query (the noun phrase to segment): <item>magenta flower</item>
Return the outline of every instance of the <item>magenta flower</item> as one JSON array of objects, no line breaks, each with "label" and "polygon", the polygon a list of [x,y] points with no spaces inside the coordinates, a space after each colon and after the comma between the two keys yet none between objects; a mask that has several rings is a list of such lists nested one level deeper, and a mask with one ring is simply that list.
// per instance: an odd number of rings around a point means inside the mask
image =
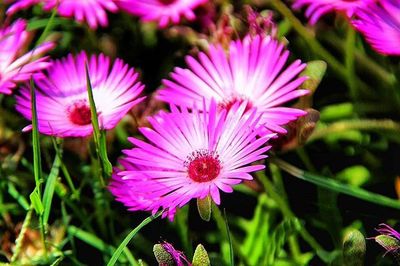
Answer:
[{"label": "magenta flower", "polygon": [[11,15],[18,11],[29,7],[30,6],[42,3],[44,11],[49,11],[56,7],[57,12],[60,16],[69,17],[75,17],[76,20],[81,23],[86,21],[92,29],[96,29],[100,25],[104,27],[108,25],[108,21],[106,11],[115,12],[119,9],[118,8],[113,0],[83,0],[79,1],[75,0],[15,0],[9,2],[15,2],[7,9],[7,14]]},{"label": "magenta flower", "polygon": [[44,53],[50,50],[54,47],[54,43],[50,42],[45,43],[24,54],[24,51],[27,47],[30,41],[30,34],[26,30],[26,22],[20,18],[10,26],[1,28],[0,31],[0,93],[11,94],[12,90],[18,85],[16,83],[29,80],[31,76],[34,72],[42,70],[51,64],[46,61],[47,57],[40,58]]},{"label": "magenta flower", "polygon": [[147,141],[134,138],[129,139],[136,147],[123,151],[125,155],[124,160],[131,164],[124,163],[125,170],[115,172],[110,187],[111,192],[132,211],[141,210],[156,212],[161,208],[168,211],[168,216],[172,218],[176,208],[181,207],[194,198],[204,198],[209,195],[216,204],[220,204],[220,190],[229,193],[233,191],[232,186],[237,184],[244,180],[249,180],[253,178],[249,173],[263,169],[265,166],[260,164],[248,165],[268,156],[262,154],[271,147],[264,145],[273,135],[266,135],[256,139],[263,127],[257,127],[260,118],[254,108],[250,110],[244,115],[247,106],[245,102],[241,104],[235,102],[228,112],[224,110],[218,113],[216,104],[213,100],[209,105],[209,112],[204,112],[194,107],[191,113],[185,107],[180,110],[176,106],[171,107],[172,113],[167,113],[162,111],[157,115],[149,119],[153,129],[147,128],[139,128]]},{"label": "magenta flower", "polygon": [[396,238],[398,240],[400,240],[400,233],[398,232],[388,225],[383,223],[382,222],[376,230],[382,235],[384,235]]},{"label": "magenta flower", "polygon": [[[141,83],[137,81],[138,74],[121,60],[117,58],[111,66],[110,59],[102,54],[88,58],[84,51],[75,57],[70,54],[66,57],[59,60],[55,60],[44,76],[34,76],[35,83],[37,84],[36,97],[39,131],[44,134],[62,137],[83,136],[88,136],[92,134],[91,113],[87,93],[85,63],[88,62],[89,73],[92,86],[94,99],[97,110],[100,129],[113,129],[121,118],[136,104],[145,98],[138,98],[144,87]],[[25,117],[31,120],[31,102],[30,91],[28,87],[23,87],[17,99],[16,109]],[[25,130],[32,128],[29,126]]]},{"label": "magenta flower", "polygon": [[171,76],[172,81],[168,80],[163,81],[164,88],[159,92],[159,99],[179,106],[190,107],[195,103],[200,107],[203,97],[208,99],[214,98],[218,103],[219,107],[229,109],[234,102],[248,101],[248,107],[255,106],[262,117],[260,122],[271,131],[282,133],[287,131],[280,127],[306,113],[302,110],[282,106],[283,104],[300,96],[307,94],[307,90],[297,89],[305,81],[306,77],[295,77],[307,66],[298,59],[288,67],[284,68],[290,52],[284,50],[284,46],[271,38],[258,36],[252,37],[248,36],[242,41],[231,42],[228,54],[219,46],[210,45],[208,55],[201,52],[197,60],[190,56],[185,57],[190,69],[175,68]]},{"label": "magenta flower", "polygon": [[367,9],[357,12],[357,16],[352,22],[356,29],[362,33],[373,48],[379,53],[387,55],[400,55],[400,0],[383,0]]},{"label": "magenta flower", "polygon": [[151,21],[157,21],[160,27],[165,27],[171,22],[174,24],[178,24],[183,16],[184,17],[189,20],[193,20],[195,17],[193,10],[194,9],[208,0],[149,0],[145,1],[141,0],[114,0],[120,8],[125,11],[141,18],[141,20],[148,22]]},{"label": "magenta flower", "polygon": [[334,12],[340,12],[345,14],[349,19],[358,9],[368,8],[372,4],[378,0],[294,0],[293,8],[298,9],[302,8],[303,6],[307,6],[305,16],[309,18],[310,25],[314,25],[318,21],[321,16],[327,13]]}]

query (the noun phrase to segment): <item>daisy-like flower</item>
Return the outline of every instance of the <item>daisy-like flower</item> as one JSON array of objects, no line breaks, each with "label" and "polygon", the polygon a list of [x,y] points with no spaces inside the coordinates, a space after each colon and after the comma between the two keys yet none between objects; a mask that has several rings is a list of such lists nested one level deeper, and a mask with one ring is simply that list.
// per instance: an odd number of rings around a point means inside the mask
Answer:
[{"label": "daisy-like flower", "polygon": [[[70,54],[66,57],[59,60],[55,60],[47,72],[39,76],[34,75],[34,80],[37,85],[36,98],[39,131],[44,134],[62,137],[72,137],[87,136],[92,134],[91,114],[87,92],[85,65],[87,61],[94,99],[98,115],[100,129],[113,129],[121,118],[136,104],[145,98],[138,98],[144,87],[141,83],[137,81],[138,74],[121,60],[117,58],[111,66],[110,59],[102,54],[88,58],[84,51],[75,57]],[[16,108],[22,115],[31,121],[31,99],[29,87],[23,87],[17,98]],[[29,130],[32,126],[28,126],[23,130]]]},{"label": "daisy-like flower", "polygon": [[327,13],[336,12],[344,13],[348,18],[352,17],[356,11],[362,9],[367,8],[378,0],[295,0],[292,8],[299,9],[307,5],[306,13],[305,14],[309,19],[310,24],[313,25],[318,21],[320,17]]},{"label": "daisy-like flower", "polygon": [[243,41],[231,41],[228,54],[219,46],[210,45],[208,55],[202,52],[198,55],[198,60],[190,56],[185,57],[189,69],[176,68],[170,75],[172,80],[163,80],[164,87],[158,94],[159,99],[176,105],[190,108],[194,101],[199,107],[203,97],[207,99],[215,98],[220,109],[229,109],[233,103],[246,101],[249,108],[254,106],[262,116],[261,122],[270,131],[281,133],[286,133],[286,129],[280,127],[306,113],[302,110],[292,108],[282,107],[281,105],[300,96],[307,94],[307,90],[297,89],[305,81],[306,77],[296,77],[306,66],[299,59],[286,68],[284,67],[289,55],[282,44],[268,36],[264,37],[259,35],[252,37],[246,36]]},{"label": "daisy-like flower", "polygon": [[361,10],[357,13],[356,17],[352,22],[356,29],[362,33],[373,48],[381,54],[390,55],[400,55],[400,0],[383,0],[367,9]]},{"label": "daisy-like flower", "polygon": [[193,11],[195,8],[204,3],[208,0],[149,0],[145,1],[141,0],[114,0],[120,8],[125,11],[136,16],[139,16],[142,20],[147,22],[152,21],[158,22],[159,26],[162,28],[167,26],[171,22],[174,24],[178,24],[183,16],[188,20],[192,20],[195,19],[195,15]]},{"label": "daisy-like flower", "polygon": [[224,110],[219,113],[216,102],[211,101],[209,112],[204,112],[194,107],[190,113],[186,108],[179,109],[171,105],[171,113],[161,112],[149,120],[153,128],[139,128],[147,141],[134,138],[128,139],[134,144],[134,148],[123,151],[125,155],[124,160],[132,165],[124,164],[125,169],[114,174],[110,185],[112,193],[132,211],[141,210],[156,212],[161,208],[168,212],[168,216],[172,219],[176,208],[180,208],[194,198],[202,199],[209,195],[216,204],[220,204],[220,190],[228,193],[233,191],[232,186],[237,184],[244,180],[253,179],[249,173],[263,169],[265,166],[260,164],[250,165],[256,161],[267,157],[264,153],[271,147],[264,145],[273,135],[267,135],[257,138],[263,128],[257,126],[260,118],[254,108],[245,113],[247,103],[235,103],[229,111]]},{"label": "daisy-like flower", "polygon": [[45,43],[24,54],[24,51],[27,47],[31,39],[28,31],[26,31],[26,21],[19,19],[9,26],[0,29],[0,93],[11,94],[13,88],[17,87],[16,83],[29,80],[31,76],[34,72],[39,71],[49,66],[50,63],[47,62],[47,57],[39,57],[54,47],[54,43],[50,42]]},{"label": "daisy-like flower", "polygon": [[14,3],[7,9],[7,14],[11,15],[18,11],[40,3],[42,3],[44,11],[49,11],[56,7],[57,12],[60,16],[69,17],[74,17],[77,21],[81,23],[87,21],[91,29],[96,29],[100,25],[104,27],[108,25],[108,21],[106,11],[115,12],[119,9],[118,8],[113,0],[82,0],[78,1],[74,0],[10,0]]}]

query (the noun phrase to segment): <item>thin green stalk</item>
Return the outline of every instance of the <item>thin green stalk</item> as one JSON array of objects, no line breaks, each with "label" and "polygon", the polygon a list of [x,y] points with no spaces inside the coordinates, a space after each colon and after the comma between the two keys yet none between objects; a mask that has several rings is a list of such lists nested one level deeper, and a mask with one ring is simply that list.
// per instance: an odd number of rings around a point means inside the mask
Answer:
[{"label": "thin green stalk", "polygon": [[[368,72],[369,74],[377,76],[379,80],[380,80],[389,85],[393,85],[396,81],[396,76],[385,69],[360,51],[354,50],[354,54],[357,67],[360,71],[364,72]],[[346,47],[346,42],[341,39],[332,31],[328,31],[321,35],[322,39],[328,43],[334,48],[343,53],[345,53]]]},{"label": "thin green stalk", "polygon": [[350,95],[354,102],[358,99],[358,95],[356,81],[355,67],[354,63],[355,57],[355,49],[356,33],[352,26],[349,25],[348,27],[346,39],[345,58],[345,63],[346,71],[348,76],[347,81],[348,86],[350,91]]},{"label": "thin green stalk", "polygon": [[41,157],[40,146],[40,140],[39,136],[38,123],[36,101],[36,97],[35,86],[33,81],[31,78],[30,84],[32,115],[32,135],[33,157],[33,166],[35,182],[35,190],[31,193],[30,197],[33,205],[39,217],[40,231],[44,249],[44,257],[47,258],[47,248],[45,238],[45,224],[43,218],[43,212],[44,210],[42,201],[41,184],[43,182],[42,175]]},{"label": "thin green stalk", "polygon": [[107,266],[113,266],[117,262],[119,257],[130,241],[142,228],[157,218],[162,214],[162,210],[157,213],[149,217],[144,220],[135,228],[129,233],[114,252],[110,260],[107,264]]},{"label": "thin green stalk", "polygon": [[52,29],[55,16],[56,16],[57,12],[56,8],[54,8],[46,26],[39,38],[35,45],[36,46],[40,45],[45,39],[47,36],[50,30]]},{"label": "thin green stalk", "polygon": [[356,187],[340,183],[334,180],[329,178],[316,175],[306,172],[288,163],[277,158],[271,158],[270,161],[275,164],[283,170],[294,176],[298,178],[309,182],[321,187],[334,191],[358,198],[363,200],[383,206],[392,208],[396,209],[400,209],[400,201],[378,194]]},{"label": "thin green stalk", "polygon": [[292,12],[282,1],[278,0],[271,0],[269,1],[276,10],[289,20],[293,27],[300,36],[305,40],[312,50],[328,63],[331,68],[339,75],[342,80],[347,81],[347,75],[345,67],[318,42],[315,37],[300,21]]},{"label": "thin green stalk", "polygon": [[[215,222],[219,230],[225,239],[229,242],[227,233],[225,221],[222,215],[220,210],[217,205],[213,203],[212,206],[212,215]],[[239,243],[234,236],[235,235],[230,235],[231,242],[234,250],[236,250],[236,252],[239,257],[245,266],[246,265],[250,265],[250,264],[246,256],[244,256],[240,248],[240,244]]]},{"label": "thin green stalk", "polygon": [[[112,170],[112,166],[108,158],[107,151],[106,136],[104,130],[100,130],[98,118],[97,111],[93,95],[92,87],[89,74],[88,66],[87,62],[85,66],[87,85],[87,89],[90,106],[93,130],[94,139],[97,155],[100,161],[101,170],[103,175],[107,177],[111,176]],[[104,186],[104,180],[101,178],[103,186]]]},{"label": "thin green stalk", "polygon": [[37,115],[36,99],[35,86],[33,82],[33,80],[32,79],[30,83],[31,87],[31,91],[30,89],[31,95],[32,117],[32,135],[33,157],[33,168],[36,188],[39,196],[41,199],[41,183],[43,182],[42,175],[41,157],[40,144]]},{"label": "thin green stalk", "polygon": [[[260,180],[269,196],[279,205],[279,208],[284,216],[289,219],[294,218],[295,218],[295,216],[289,207],[286,202],[275,190],[274,186],[268,179],[262,171],[260,171],[256,173],[258,180]],[[325,252],[325,251],[306,229],[302,226],[299,232],[299,233],[306,242],[316,251],[321,251]]]},{"label": "thin green stalk", "polygon": [[225,208],[224,210],[224,219],[226,227],[226,232],[229,245],[230,249],[230,262],[231,266],[234,266],[234,253],[233,248],[229,226],[227,218]]},{"label": "thin green stalk", "polygon": [[42,200],[44,208],[43,217],[43,221],[45,225],[47,225],[51,209],[52,201],[54,193],[60,167],[61,163],[61,158],[56,152],[56,158],[55,156],[54,162],[49,175],[46,181],[46,184]]},{"label": "thin green stalk", "polygon": [[8,188],[8,193],[23,207],[25,211],[28,211],[30,208],[30,206],[28,202],[25,197],[21,194],[20,194],[16,188],[11,182],[7,182]]},{"label": "thin green stalk", "polygon": [[21,251],[21,249],[23,242],[26,230],[27,230],[31,220],[32,216],[33,208],[30,208],[28,211],[23,223],[21,230],[15,242],[15,247],[14,252],[11,258],[11,261],[10,261],[12,264],[15,263],[15,262],[19,255]]},{"label": "thin green stalk", "polygon": [[383,119],[379,120],[373,119],[359,119],[355,120],[346,120],[329,124],[326,128],[319,128],[315,130],[308,140],[310,142],[319,139],[323,138],[333,133],[338,133],[347,131],[352,130],[364,130],[381,132],[384,131],[392,131],[400,133],[400,123],[397,123],[389,119]]}]

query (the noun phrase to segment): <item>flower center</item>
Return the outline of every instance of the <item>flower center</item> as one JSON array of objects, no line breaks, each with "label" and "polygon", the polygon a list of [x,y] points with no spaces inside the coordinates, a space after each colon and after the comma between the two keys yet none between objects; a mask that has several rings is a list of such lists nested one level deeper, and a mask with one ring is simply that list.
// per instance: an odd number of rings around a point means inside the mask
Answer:
[{"label": "flower center", "polygon": [[253,107],[252,103],[245,98],[246,97],[237,96],[233,96],[229,98],[218,104],[218,106],[220,110],[225,109],[228,111],[231,109],[234,104],[238,102],[240,104],[247,100],[247,104],[245,109],[245,113]]},{"label": "flower center", "polygon": [[91,122],[91,113],[90,108],[86,101],[87,100],[80,100],[75,102],[70,106],[69,106],[67,110],[68,113],[68,117],[72,123],[76,124],[81,126],[90,124]]},{"label": "flower center", "polygon": [[178,0],[158,0],[161,4],[166,5],[170,5],[176,2]]},{"label": "flower center", "polygon": [[188,175],[193,181],[201,183],[211,181],[218,177],[221,169],[221,163],[218,158],[218,156],[214,152],[210,152],[207,150],[202,150],[193,152],[185,163],[186,168],[187,166]]}]

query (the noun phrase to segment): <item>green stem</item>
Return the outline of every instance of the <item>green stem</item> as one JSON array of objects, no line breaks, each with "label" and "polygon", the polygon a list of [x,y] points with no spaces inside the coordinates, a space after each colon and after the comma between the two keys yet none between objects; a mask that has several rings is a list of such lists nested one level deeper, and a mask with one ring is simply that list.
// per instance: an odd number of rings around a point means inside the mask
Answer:
[{"label": "green stem", "polygon": [[356,33],[352,26],[348,26],[347,36],[346,38],[345,59],[345,63],[346,71],[348,76],[347,81],[348,86],[350,90],[350,95],[353,101],[355,101],[358,99],[358,95],[356,83],[356,79],[354,63],[355,53],[354,55],[355,49],[355,43]]},{"label": "green stem", "polygon": [[[393,85],[396,81],[396,76],[388,71],[372,60],[360,51],[354,50],[354,54],[356,63],[359,70],[375,76],[385,83],[389,85]],[[329,44],[335,49],[343,53],[345,52],[346,48],[346,43],[342,40],[332,31],[327,31],[320,37]]]},{"label": "green stem", "polygon": [[382,132],[383,131],[392,131],[400,133],[400,124],[388,119],[374,120],[376,119],[365,119],[361,120],[350,120],[337,122],[329,124],[327,127],[315,130],[308,140],[310,142],[314,141],[314,140],[323,138],[333,133],[337,133],[346,131],[351,130],[365,130]]},{"label": "green stem", "polygon": [[[269,196],[278,204],[283,215],[288,219],[295,218],[295,216],[291,210],[290,209],[286,202],[275,190],[274,186],[265,175],[262,171],[260,171],[256,173],[258,180],[260,180]],[[315,239],[308,232],[304,227],[301,227],[299,233],[302,237],[314,250],[319,251],[324,251],[323,249]]]},{"label": "green stem", "polygon": [[334,191],[358,198],[369,202],[388,207],[396,209],[400,209],[400,203],[398,200],[394,199],[359,188],[340,183],[334,180],[329,178],[316,175],[306,172],[290,164],[275,157],[276,158],[270,158],[270,161],[275,164],[283,170],[298,178],[309,182],[321,187]]},{"label": "green stem", "polygon": [[[212,215],[215,222],[219,230],[225,239],[229,242],[228,236],[227,234],[225,221],[221,212],[217,205],[213,203],[212,206]],[[246,265],[250,265],[250,264],[246,256],[242,253],[239,242],[238,242],[234,236],[235,235],[230,235],[230,239],[234,250],[236,250],[236,252],[239,257],[245,266]]]},{"label": "green stem", "polygon": [[107,266],[113,266],[117,262],[119,257],[126,247],[132,238],[145,226],[157,218],[162,214],[162,211],[159,212],[153,216],[151,216],[142,221],[139,225],[130,232],[120,244],[113,254],[110,260],[107,264]]}]

